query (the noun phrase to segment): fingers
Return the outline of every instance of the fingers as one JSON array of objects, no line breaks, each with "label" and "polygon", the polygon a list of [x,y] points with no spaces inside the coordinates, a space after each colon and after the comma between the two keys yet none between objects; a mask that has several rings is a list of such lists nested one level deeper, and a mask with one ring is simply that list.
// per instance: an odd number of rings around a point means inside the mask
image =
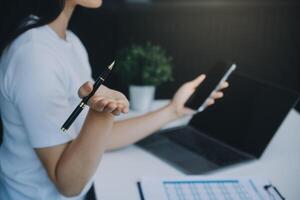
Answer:
[{"label": "fingers", "polygon": [[89,103],[88,103],[91,108],[99,112],[102,112],[109,102],[105,99],[97,96],[93,97],[89,100]]},{"label": "fingers", "polygon": [[220,91],[221,89],[222,90],[229,87],[229,83],[226,81],[222,83],[219,90],[217,91],[212,93],[212,94],[208,100],[207,101],[207,105],[210,106],[214,104],[216,100],[220,99],[224,97],[224,93]]},{"label": "fingers", "polygon": [[112,111],[113,115],[117,116],[121,114],[122,113],[126,113],[129,111],[125,112],[124,110],[126,106],[123,104],[118,103],[117,106],[117,108],[116,109]]},{"label": "fingers", "polygon": [[214,104],[216,100],[223,98],[224,94],[224,93],[219,91],[217,92],[213,92],[213,93],[207,101],[208,102],[206,102],[208,106],[210,106]]},{"label": "fingers", "polygon": [[79,88],[78,93],[79,97],[82,98],[89,95],[92,91],[93,90],[93,86],[91,82],[87,82],[85,83]]},{"label": "fingers", "polygon": [[195,88],[197,87],[205,80],[206,76],[207,75],[203,74],[199,76],[190,82]]},{"label": "fingers", "polygon": [[129,109],[129,105],[128,103],[124,101],[120,101],[109,99],[102,98],[97,96],[94,97],[93,96],[89,102],[89,106],[93,109],[99,112],[104,112],[111,113],[114,115],[119,115],[122,113],[128,113]]},{"label": "fingers", "polygon": [[117,106],[116,102],[112,101],[113,102],[108,103],[103,110],[105,112],[112,113],[117,107]]},{"label": "fingers", "polygon": [[223,97],[224,95],[224,93],[219,91],[217,92],[213,92],[211,96],[211,98],[215,99],[219,99]]},{"label": "fingers", "polygon": [[206,103],[207,103],[208,106],[210,106],[214,104],[215,103],[215,99],[211,98],[209,98]]},{"label": "fingers", "polygon": [[224,97],[224,93],[220,91],[221,90],[226,88],[229,87],[229,83],[227,82],[223,82],[221,86],[219,91],[213,92],[209,99],[207,101],[207,105],[210,106],[214,104],[216,100],[220,99]]},{"label": "fingers", "polygon": [[115,110],[111,113],[116,116],[120,115],[121,113],[122,112],[118,109]]},{"label": "fingers", "polygon": [[123,113],[128,113],[129,111],[129,102],[124,100],[118,100],[117,102],[119,110]]},{"label": "fingers", "polygon": [[[96,111],[100,112],[104,112],[111,113],[115,115],[118,115],[122,113],[127,113],[129,110],[129,103],[126,97],[126,96],[119,92],[114,90],[112,90],[104,86],[101,87],[102,92],[96,93],[89,99],[88,104],[90,108]],[[93,88],[93,86],[91,82],[87,82],[82,85],[78,91],[78,95],[82,98],[87,96],[92,92]]]},{"label": "fingers", "polygon": [[219,89],[220,90],[222,90],[229,87],[229,83],[226,81],[222,83]]}]

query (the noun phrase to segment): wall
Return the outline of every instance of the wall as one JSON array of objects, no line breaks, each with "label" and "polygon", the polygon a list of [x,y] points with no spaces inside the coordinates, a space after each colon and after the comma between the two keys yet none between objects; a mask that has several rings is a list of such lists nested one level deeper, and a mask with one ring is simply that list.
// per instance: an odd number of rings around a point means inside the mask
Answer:
[{"label": "wall", "polygon": [[[169,98],[180,84],[187,80],[204,71],[215,62],[219,60],[234,60],[239,66],[239,71],[267,81],[300,91],[300,29],[299,24],[300,18],[299,3],[280,1],[276,3],[272,3],[249,1],[227,2],[217,4],[213,2],[177,4],[161,3],[148,5],[132,6],[123,5],[103,8],[98,10],[79,9],[72,22],[72,30],[78,34],[88,49],[93,70],[95,76],[99,74],[105,65],[113,59],[117,50],[132,43],[141,43],[148,41],[162,45],[174,59],[174,70],[175,82],[165,84],[157,89],[157,98]],[[120,85],[118,75],[114,74],[109,84],[112,86],[126,91],[126,87]]]}]

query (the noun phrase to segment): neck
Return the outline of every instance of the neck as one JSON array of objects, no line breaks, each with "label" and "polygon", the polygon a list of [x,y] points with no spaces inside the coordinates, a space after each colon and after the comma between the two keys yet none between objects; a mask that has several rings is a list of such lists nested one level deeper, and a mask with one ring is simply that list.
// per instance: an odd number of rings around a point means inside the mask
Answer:
[{"label": "neck", "polygon": [[65,6],[63,10],[57,18],[52,22],[48,25],[63,39],[66,39],[66,33],[68,26],[70,20],[75,8],[75,5],[71,5],[70,3],[67,3],[71,1],[66,1],[66,2]]}]

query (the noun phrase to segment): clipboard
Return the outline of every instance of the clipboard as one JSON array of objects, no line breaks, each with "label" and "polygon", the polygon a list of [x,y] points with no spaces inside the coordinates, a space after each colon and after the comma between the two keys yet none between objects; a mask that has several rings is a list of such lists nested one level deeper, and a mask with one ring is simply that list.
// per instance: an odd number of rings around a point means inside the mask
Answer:
[{"label": "clipboard", "polygon": [[249,178],[245,177],[239,178],[210,178],[202,176],[187,176],[189,177],[167,179],[161,178],[151,178],[147,177],[143,178],[137,183],[141,199],[142,200],[197,200],[201,199],[222,200],[285,200],[285,199],[276,187],[266,178]]}]

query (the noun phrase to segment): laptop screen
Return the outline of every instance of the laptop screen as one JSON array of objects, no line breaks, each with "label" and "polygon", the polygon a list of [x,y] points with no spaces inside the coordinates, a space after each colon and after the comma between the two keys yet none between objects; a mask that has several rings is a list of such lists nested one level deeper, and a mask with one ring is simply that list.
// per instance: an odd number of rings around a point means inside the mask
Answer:
[{"label": "laptop screen", "polygon": [[237,74],[233,74],[230,79],[230,87],[226,90],[224,98],[211,107],[193,117],[190,123],[193,127],[210,136],[238,149],[250,154],[256,157],[260,157],[263,152],[290,110],[294,107],[300,95],[295,92],[250,78],[246,76]]}]

